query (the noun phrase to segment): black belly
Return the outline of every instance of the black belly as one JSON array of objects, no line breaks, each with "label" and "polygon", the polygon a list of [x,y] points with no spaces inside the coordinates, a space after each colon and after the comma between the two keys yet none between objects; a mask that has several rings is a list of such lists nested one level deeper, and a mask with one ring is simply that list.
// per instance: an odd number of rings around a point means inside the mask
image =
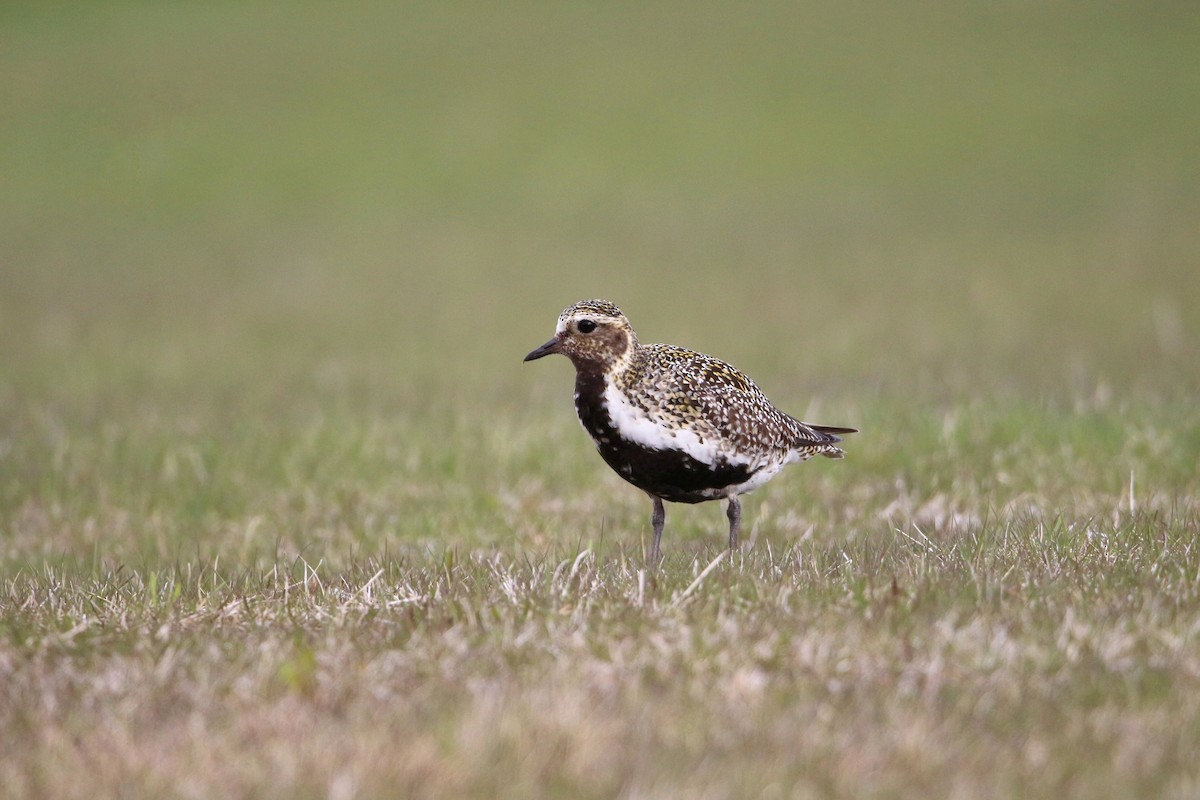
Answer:
[{"label": "black belly", "polygon": [[576,380],[576,409],[581,422],[596,443],[600,455],[617,474],[638,488],[671,502],[696,503],[719,497],[723,489],[746,482],[755,471],[745,465],[735,465],[722,461],[710,464],[698,460],[681,450],[649,448],[622,438],[614,426],[603,402],[603,379],[600,375],[579,371]]},{"label": "black belly", "polygon": [[597,449],[608,465],[624,479],[641,489],[668,501],[684,503],[697,503],[719,497],[722,489],[748,481],[753,472],[749,467],[721,462],[714,465],[706,464],[679,450],[666,449],[660,450],[652,449],[617,438],[613,438],[607,443],[597,440]]}]

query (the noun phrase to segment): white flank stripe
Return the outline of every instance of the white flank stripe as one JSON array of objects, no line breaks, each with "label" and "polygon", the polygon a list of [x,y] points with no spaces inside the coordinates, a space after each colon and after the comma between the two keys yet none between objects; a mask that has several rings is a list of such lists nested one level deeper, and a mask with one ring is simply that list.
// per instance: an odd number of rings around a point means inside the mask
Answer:
[{"label": "white flank stripe", "polygon": [[680,428],[673,429],[657,421],[641,409],[631,404],[613,384],[609,383],[606,387],[604,401],[612,423],[622,438],[655,450],[681,450],[705,465],[713,465],[718,461],[719,443],[713,436],[703,440],[695,431]]}]

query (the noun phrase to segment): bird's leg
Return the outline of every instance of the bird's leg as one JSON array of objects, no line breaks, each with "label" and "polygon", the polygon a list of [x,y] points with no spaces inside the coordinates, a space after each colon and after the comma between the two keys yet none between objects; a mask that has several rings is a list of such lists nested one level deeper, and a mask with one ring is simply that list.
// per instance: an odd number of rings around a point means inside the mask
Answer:
[{"label": "bird's leg", "polygon": [[650,495],[653,502],[653,511],[651,520],[653,529],[653,541],[649,561],[656,564],[661,558],[660,545],[661,536],[665,520],[665,512],[663,502],[659,496]]},{"label": "bird's leg", "polygon": [[735,494],[728,497],[727,516],[729,520],[729,546],[731,553],[738,548],[738,537],[740,525],[740,502]]}]

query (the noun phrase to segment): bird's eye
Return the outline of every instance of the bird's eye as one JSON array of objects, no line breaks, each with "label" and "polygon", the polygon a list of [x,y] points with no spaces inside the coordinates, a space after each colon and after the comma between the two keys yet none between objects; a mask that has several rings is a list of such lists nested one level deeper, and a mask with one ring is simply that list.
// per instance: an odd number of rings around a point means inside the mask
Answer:
[{"label": "bird's eye", "polygon": [[587,334],[593,332],[597,327],[597,323],[589,318],[578,321],[577,328],[581,333]]}]

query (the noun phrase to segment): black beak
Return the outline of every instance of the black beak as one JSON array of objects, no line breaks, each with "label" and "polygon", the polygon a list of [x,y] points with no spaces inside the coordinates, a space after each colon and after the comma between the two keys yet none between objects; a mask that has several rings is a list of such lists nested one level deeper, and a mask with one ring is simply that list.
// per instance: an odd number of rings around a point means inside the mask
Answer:
[{"label": "black beak", "polygon": [[560,352],[560,342],[557,336],[556,336],[524,357],[523,361],[527,362],[541,358],[545,356]]}]

